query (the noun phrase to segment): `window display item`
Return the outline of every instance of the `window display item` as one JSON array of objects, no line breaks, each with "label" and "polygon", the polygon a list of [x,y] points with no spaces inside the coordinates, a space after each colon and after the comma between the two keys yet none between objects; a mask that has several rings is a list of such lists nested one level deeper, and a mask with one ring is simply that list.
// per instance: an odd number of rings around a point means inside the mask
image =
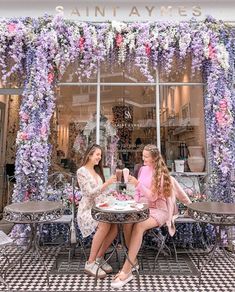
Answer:
[{"label": "window display item", "polygon": [[188,165],[191,172],[202,172],[204,169],[205,163],[205,159],[202,154],[202,146],[188,146],[189,154],[188,161]]},{"label": "window display item", "polygon": [[177,160],[173,161],[175,162],[175,171],[178,172],[184,172],[184,160]]}]

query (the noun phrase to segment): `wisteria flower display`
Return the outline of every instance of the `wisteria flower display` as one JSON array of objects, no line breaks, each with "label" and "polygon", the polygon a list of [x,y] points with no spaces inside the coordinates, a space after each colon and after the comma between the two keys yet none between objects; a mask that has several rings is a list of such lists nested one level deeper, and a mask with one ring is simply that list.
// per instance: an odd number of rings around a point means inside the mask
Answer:
[{"label": "wisteria flower display", "polygon": [[199,22],[194,19],[181,22],[143,22],[125,23],[121,22],[103,23],[91,23],[66,20],[60,13],[54,17],[46,15],[36,19],[28,17],[23,18],[1,19],[0,24],[0,69],[3,84],[10,77],[18,75],[24,83],[24,88],[20,110],[20,127],[17,137],[16,172],[16,184],[13,197],[14,201],[41,199],[45,198],[45,194],[51,151],[51,146],[48,141],[50,130],[50,122],[55,106],[55,87],[69,64],[76,62],[78,80],[88,79],[96,72],[102,63],[135,65],[149,82],[154,82],[156,69],[162,68],[166,75],[170,73],[175,60],[177,60],[179,72],[184,60],[190,56],[192,73],[196,73],[199,69],[203,74],[205,88],[204,95],[206,134],[208,148],[209,168],[213,176],[213,199],[229,202],[234,202],[234,187],[231,180],[231,173],[235,166],[235,136],[234,132],[235,124],[234,114],[235,110],[235,100],[233,90],[233,74],[235,50],[233,28],[222,22],[209,17]]}]

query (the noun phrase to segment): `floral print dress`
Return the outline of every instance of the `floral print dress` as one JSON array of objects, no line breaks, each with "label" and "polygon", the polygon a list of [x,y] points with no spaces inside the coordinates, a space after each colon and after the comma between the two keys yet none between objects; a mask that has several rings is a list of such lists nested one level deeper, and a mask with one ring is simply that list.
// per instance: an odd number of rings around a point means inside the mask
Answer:
[{"label": "floral print dress", "polygon": [[79,204],[77,216],[77,222],[80,230],[84,238],[92,234],[96,229],[99,222],[93,219],[91,214],[91,210],[98,197],[100,199],[103,195],[101,192],[101,188],[103,184],[102,179],[97,174],[97,180],[93,176],[86,167],[83,166],[77,170],[77,177],[78,183],[80,187],[82,195],[82,198]]}]

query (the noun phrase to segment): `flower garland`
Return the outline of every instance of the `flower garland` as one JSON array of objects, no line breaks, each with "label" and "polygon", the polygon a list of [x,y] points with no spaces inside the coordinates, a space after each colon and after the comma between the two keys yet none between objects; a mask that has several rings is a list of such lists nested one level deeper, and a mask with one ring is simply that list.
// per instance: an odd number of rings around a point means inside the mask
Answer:
[{"label": "flower garland", "polygon": [[235,121],[234,117],[235,107],[235,100],[232,90],[232,76],[234,64],[234,34],[232,28],[226,26],[223,22],[208,18],[201,22],[197,22],[194,18],[190,21],[177,23],[167,22],[123,23],[117,22],[97,24],[64,20],[61,15],[51,17],[47,15],[37,19],[27,18],[1,19],[0,24],[0,68],[2,75],[2,81],[6,82],[10,76],[17,75],[24,79],[24,91],[20,111],[20,129],[17,136],[16,178],[17,182],[14,194],[14,201],[20,201],[30,199],[43,199],[47,180],[47,172],[50,159],[51,146],[48,144],[49,124],[55,105],[54,86],[65,71],[69,64],[76,61],[78,78],[88,78],[96,71],[102,62],[106,61],[130,64],[135,64],[150,83],[154,80],[153,71],[159,68],[164,68],[165,74],[169,73],[175,60],[179,66],[183,64],[183,60],[190,54],[192,61],[192,73],[202,69],[206,85],[205,96],[205,117],[210,168],[214,178],[214,185],[213,200],[235,201],[231,191],[231,172],[235,164],[235,139],[234,135]]}]

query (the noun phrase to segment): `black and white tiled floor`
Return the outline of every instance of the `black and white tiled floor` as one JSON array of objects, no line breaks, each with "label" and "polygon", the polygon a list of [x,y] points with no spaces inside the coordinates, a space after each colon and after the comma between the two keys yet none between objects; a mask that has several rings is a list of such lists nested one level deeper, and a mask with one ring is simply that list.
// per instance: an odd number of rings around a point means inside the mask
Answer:
[{"label": "black and white tiled floor", "polygon": [[[22,265],[18,264],[7,273],[6,281],[10,284],[11,292],[41,292],[45,291],[52,292],[88,292],[92,291],[96,292],[107,291],[138,291],[137,281],[135,279],[120,289],[116,290],[110,287],[110,283],[113,275],[108,276],[102,280],[98,280],[98,285],[94,288],[94,278],[87,275],[83,274],[82,269],[84,265],[84,259],[81,259],[78,271],[72,269],[69,273],[61,271],[57,273],[55,269],[55,258],[63,258],[58,256],[59,248],[51,247],[47,249],[48,254],[43,256],[42,258],[48,269],[50,274],[50,288],[47,287],[46,277],[46,273],[42,265],[37,260],[33,260],[29,255],[25,256]],[[213,262],[207,265],[203,271],[202,276],[202,282],[199,288],[198,283],[198,274],[195,267],[197,256],[190,256],[191,262],[190,267],[192,268],[191,273],[187,275],[187,271],[177,272],[173,275],[167,275],[163,270],[155,274],[149,270],[149,263],[144,261],[144,268],[140,273],[140,277],[141,291],[160,292],[183,292],[187,291],[204,292],[235,292],[235,268],[227,259],[222,256],[222,253],[218,253],[214,265]],[[0,283],[0,292],[8,291],[4,286]],[[16,257],[13,250],[10,258]],[[3,260],[0,257],[0,266]],[[112,262],[115,263],[115,257]],[[73,260],[71,264],[75,264]]]}]

